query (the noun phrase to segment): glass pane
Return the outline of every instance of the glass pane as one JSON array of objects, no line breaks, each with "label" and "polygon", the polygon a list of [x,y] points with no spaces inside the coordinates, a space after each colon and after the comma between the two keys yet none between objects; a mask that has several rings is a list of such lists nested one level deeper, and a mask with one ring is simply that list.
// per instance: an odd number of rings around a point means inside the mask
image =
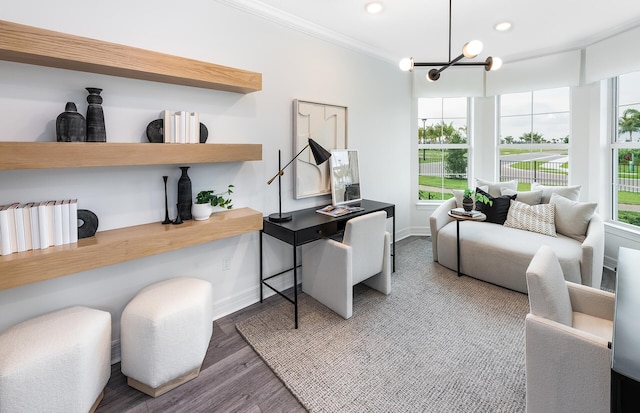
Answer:
[{"label": "glass pane", "polygon": [[533,115],[532,137],[533,143],[545,143],[560,144],[569,142],[570,128],[570,124],[569,113],[550,113],[542,115]]},{"label": "glass pane", "polygon": [[419,159],[419,200],[442,200],[452,198],[452,189],[465,189],[467,186],[467,177],[468,153],[467,149],[431,149],[421,148],[418,153]]},{"label": "glass pane", "polygon": [[500,127],[501,130],[500,135],[500,143],[510,144],[514,143],[524,143],[526,135],[531,129],[531,118],[528,114],[527,116],[518,116],[502,117]]},{"label": "glass pane", "polygon": [[444,117],[453,118],[464,119],[466,124],[467,112],[467,98],[447,98],[443,100],[443,111]]},{"label": "glass pane", "polygon": [[568,112],[570,109],[570,91],[568,87],[564,87],[562,88],[550,89],[535,91],[533,93],[533,114],[549,113],[556,112]]},{"label": "glass pane", "polygon": [[617,220],[629,224],[640,226],[640,149],[621,149],[613,151],[617,156],[617,176],[615,177],[617,181],[617,207],[618,213]]},{"label": "glass pane", "polygon": [[531,113],[531,92],[521,93],[507,94],[500,96],[500,112],[501,116],[525,115]]},{"label": "glass pane", "polygon": [[619,84],[618,103],[620,107],[631,105],[636,105],[640,103],[640,71],[628,74],[619,76]]},{"label": "glass pane", "polygon": [[438,98],[423,98],[418,100],[418,119],[440,119],[443,117],[442,108],[442,99]]},{"label": "glass pane", "polygon": [[518,180],[518,190],[525,191],[530,189],[530,183],[535,182],[545,185],[560,186],[564,186],[568,185],[568,180],[569,160],[566,150],[544,149],[519,149],[515,144],[513,149],[509,148],[500,150],[500,181]]},{"label": "glass pane", "polygon": [[618,142],[640,142],[640,72],[636,72],[629,74],[620,76],[618,80],[618,134],[616,140]]}]

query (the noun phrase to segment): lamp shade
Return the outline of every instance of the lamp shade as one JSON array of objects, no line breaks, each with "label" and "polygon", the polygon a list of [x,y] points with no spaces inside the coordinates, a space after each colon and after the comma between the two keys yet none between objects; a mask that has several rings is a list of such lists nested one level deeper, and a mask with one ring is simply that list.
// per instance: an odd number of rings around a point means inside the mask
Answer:
[{"label": "lamp shade", "polygon": [[316,164],[319,165],[325,162],[331,157],[331,153],[325,149],[315,141],[313,139],[309,139],[309,146],[313,155]]},{"label": "lamp shade", "polygon": [[464,45],[463,48],[463,54],[466,58],[471,59],[475,58],[482,50],[483,46],[482,44],[483,43],[478,40],[472,40]]}]

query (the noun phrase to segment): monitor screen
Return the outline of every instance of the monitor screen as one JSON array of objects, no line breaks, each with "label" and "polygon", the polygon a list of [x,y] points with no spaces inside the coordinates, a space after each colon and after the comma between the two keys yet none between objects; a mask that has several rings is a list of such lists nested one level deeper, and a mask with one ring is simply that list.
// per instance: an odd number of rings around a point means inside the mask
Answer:
[{"label": "monitor screen", "polygon": [[358,152],[354,149],[337,149],[331,151],[330,163],[331,183],[332,203],[334,206],[338,205],[354,203],[361,201],[360,174],[358,160]]}]

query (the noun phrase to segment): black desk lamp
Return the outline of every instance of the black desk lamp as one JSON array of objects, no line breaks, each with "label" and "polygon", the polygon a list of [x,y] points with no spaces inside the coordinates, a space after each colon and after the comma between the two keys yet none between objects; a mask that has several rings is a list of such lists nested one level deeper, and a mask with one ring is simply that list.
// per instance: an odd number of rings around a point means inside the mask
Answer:
[{"label": "black desk lamp", "polygon": [[267,183],[269,185],[274,181],[276,177],[278,178],[279,196],[279,213],[274,213],[269,215],[269,220],[275,222],[285,222],[291,220],[293,216],[289,213],[282,213],[281,200],[281,177],[284,173],[284,169],[288,166],[309,146],[317,166],[328,160],[331,154],[314,140],[309,137],[308,144],[299,152],[294,156],[292,160],[287,163],[284,167],[281,167],[281,153],[279,149],[279,170],[275,176],[270,179]]}]

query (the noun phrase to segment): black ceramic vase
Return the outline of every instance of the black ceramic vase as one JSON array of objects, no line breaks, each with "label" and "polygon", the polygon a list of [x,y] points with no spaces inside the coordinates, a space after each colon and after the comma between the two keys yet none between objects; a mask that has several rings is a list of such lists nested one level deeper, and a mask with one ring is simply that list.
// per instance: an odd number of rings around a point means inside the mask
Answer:
[{"label": "black ceramic vase", "polygon": [[67,102],[64,112],[59,115],[56,120],[56,133],[58,142],[82,142],[86,140],[86,122],[84,117],[78,112],[74,102]]},{"label": "black ceramic vase", "polygon": [[87,97],[88,107],[86,121],[87,125],[86,132],[86,140],[89,142],[106,142],[106,134],[104,116],[103,110],[101,105],[104,99],[100,95],[103,89],[97,88],[85,88],[90,93]]},{"label": "black ceramic vase", "polygon": [[187,173],[188,167],[180,167],[182,174],[178,181],[178,213],[180,216],[181,220],[191,220],[192,218],[191,212],[192,204],[192,184],[190,178]]}]

